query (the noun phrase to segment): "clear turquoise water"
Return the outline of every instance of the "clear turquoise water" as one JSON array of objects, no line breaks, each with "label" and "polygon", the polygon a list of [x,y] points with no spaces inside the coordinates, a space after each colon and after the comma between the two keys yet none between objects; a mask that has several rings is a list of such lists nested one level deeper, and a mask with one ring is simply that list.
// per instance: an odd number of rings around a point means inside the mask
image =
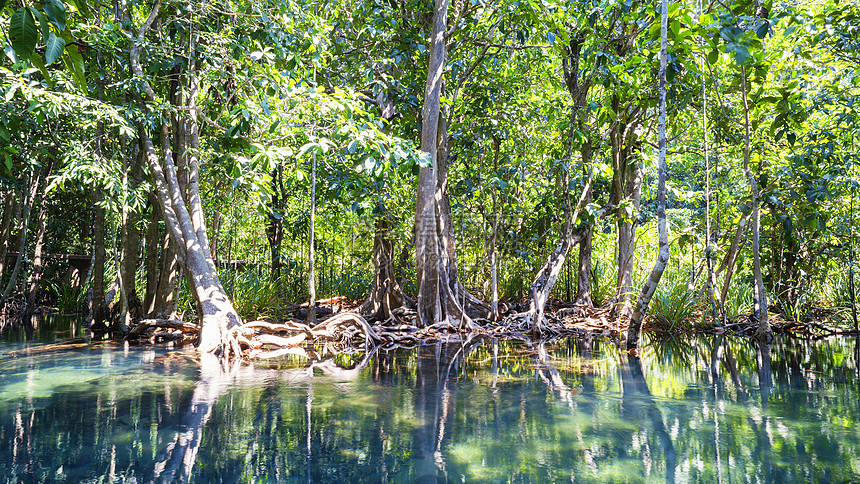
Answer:
[{"label": "clear turquoise water", "polygon": [[860,407],[855,340],[846,338],[812,342],[780,339],[770,348],[759,348],[744,339],[709,337],[660,341],[646,339],[641,359],[630,359],[609,342],[599,339],[530,345],[519,341],[491,341],[430,345],[415,349],[348,355],[313,363],[299,357],[228,368],[202,363],[192,351],[96,344],[53,352],[10,352],[82,334],[73,320],[42,320],[28,343],[25,333],[7,328],[0,335],[0,482],[667,482],[860,482]]}]

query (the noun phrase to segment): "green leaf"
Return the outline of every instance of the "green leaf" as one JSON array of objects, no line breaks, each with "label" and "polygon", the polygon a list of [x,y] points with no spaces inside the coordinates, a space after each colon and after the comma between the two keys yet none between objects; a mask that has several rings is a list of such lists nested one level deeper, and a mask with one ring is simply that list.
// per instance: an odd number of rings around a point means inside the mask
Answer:
[{"label": "green leaf", "polygon": [[88,93],[85,70],[85,64],[83,58],[75,46],[72,46],[66,50],[67,55],[62,57],[69,71],[71,71],[74,79],[79,88],[84,94]]},{"label": "green leaf", "polygon": [[45,64],[42,59],[41,56],[34,52],[29,57],[32,64],[39,69],[45,79],[49,85],[53,86],[53,80],[50,74],[47,70]]},{"label": "green leaf", "polygon": [[770,23],[766,21],[756,30],[756,36],[760,39],[764,39],[764,38],[768,33],[770,29]]},{"label": "green leaf", "polygon": [[720,55],[719,51],[717,49],[713,49],[708,55],[707,57],[708,63],[712,65],[716,63],[719,59],[719,55]]},{"label": "green leaf", "polygon": [[86,0],[71,0],[71,3],[74,4],[77,10],[86,17],[91,17],[92,13],[88,5]]},{"label": "green leaf", "polygon": [[67,20],[66,7],[58,0],[43,0],[42,6],[49,21],[61,32],[65,30],[66,26],[66,18]]},{"label": "green leaf", "polygon": [[750,59],[751,59],[751,55],[747,47],[743,45],[731,42],[726,45],[726,52],[732,52],[735,60],[738,65],[742,65],[747,64]]},{"label": "green leaf", "polygon": [[51,32],[46,42],[46,50],[45,55],[46,61],[46,65],[50,65],[60,58],[65,48],[65,40]]},{"label": "green leaf", "polygon": [[41,30],[42,37],[46,39],[51,30],[50,25],[43,14],[38,10],[32,7],[28,7],[31,13],[37,21]]},{"label": "green leaf", "polygon": [[0,10],[2,10],[5,6],[7,2],[7,0],[0,0]]},{"label": "green leaf", "polygon": [[11,16],[9,27],[9,36],[13,49],[19,58],[27,58],[34,51],[38,37],[38,33],[34,19],[28,8],[20,8]]}]

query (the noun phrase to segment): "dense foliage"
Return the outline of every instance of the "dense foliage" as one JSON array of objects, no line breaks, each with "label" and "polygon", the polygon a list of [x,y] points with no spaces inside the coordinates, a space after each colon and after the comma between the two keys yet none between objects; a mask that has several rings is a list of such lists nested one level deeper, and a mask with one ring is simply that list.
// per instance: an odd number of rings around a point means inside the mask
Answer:
[{"label": "dense foliage", "polygon": [[[24,296],[65,311],[82,307],[91,288],[94,318],[102,297],[133,316],[198,310],[172,248],[145,140],[162,156],[172,149],[179,186],[191,208],[198,181],[211,259],[216,260],[224,287],[242,318],[283,317],[306,298],[310,258],[316,296],[366,299],[380,266],[374,244],[388,243],[386,257],[403,292],[416,297],[416,182],[432,158],[419,149],[433,22],[433,1],[311,0],[113,2],[0,0],[0,19],[5,55],[0,58],[0,190],[5,204],[0,229],[0,273],[7,315]],[[578,243],[584,255],[567,259],[551,294],[558,300],[582,302],[583,276],[589,280],[586,304],[614,304],[626,317],[656,255],[657,117],[660,13],[654,3],[632,0],[601,2],[457,0],[448,8],[439,138],[447,172],[436,189],[447,200],[456,253],[453,277],[480,300],[492,301],[496,274],[500,301],[521,302],[569,224],[592,234]],[[825,317],[848,322],[853,293],[857,110],[860,83],[855,48],[860,40],[860,8],[850,2],[671,2],[668,11],[668,208],[670,263],[650,307],[657,323],[678,328],[699,310],[703,324],[718,325],[754,310],[753,299],[789,321]],[[765,299],[756,284],[752,260],[760,260]],[[314,251],[307,250],[312,226]]]}]

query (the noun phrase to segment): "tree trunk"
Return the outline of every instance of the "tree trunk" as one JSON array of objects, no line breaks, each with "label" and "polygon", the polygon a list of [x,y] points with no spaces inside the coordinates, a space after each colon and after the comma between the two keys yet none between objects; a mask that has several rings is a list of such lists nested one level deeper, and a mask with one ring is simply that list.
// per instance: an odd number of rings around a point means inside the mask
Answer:
[{"label": "tree trunk", "polygon": [[[227,358],[231,352],[238,354],[238,344],[229,335],[230,329],[241,324],[241,320],[229,300],[218,278],[206,235],[198,182],[199,171],[197,157],[199,142],[196,120],[196,66],[189,67],[189,91],[188,100],[190,151],[188,161],[188,204],[184,199],[177,178],[168,125],[162,122],[160,133],[163,157],[160,161],[152,141],[144,130],[139,130],[146,150],[147,161],[155,184],[167,227],[177,253],[177,258],[186,271],[191,291],[201,311],[199,317],[201,326],[198,345],[201,352],[216,352]],[[148,18],[141,28],[137,37],[133,37],[130,52],[131,65],[135,76],[145,90],[148,101],[147,108],[156,102],[156,95],[144,76],[140,61],[140,47],[147,32],[157,16],[162,2],[157,0]],[[192,44],[195,37],[193,32],[190,36]],[[168,119],[169,113],[164,111],[163,116]],[[194,52],[193,44],[190,50]]]},{"label": "tree trunk", "polygon": [[93,251],[92,274],[92,299],[90,313],[90,328],[95,331],[106,331],[107,327],[104,322],[108,314],[108,308],[105,302],[105,283],[104,278],[106,253],[105,244],[105,209],[97,204],[101,201],[101,194],[94,190],[93,195]]},{"label": "tree trunk", "polygon": [[[37,232],[34,251],[33,262],[33,268],[29,278],[28,285],[27,301],[24,313],[24,318],[28,319],[35,313],[38,290],[43,268],[43,249],[44,237],[46,229],[46,206],[45,193],[49,184],[45,183],[42,191],[37,220]],[[53,162],[50,162],[44,174],[44,179],[47,181],[53,166]]]},{"label": "tree trunk", "polygon": [[[630,305],[633,291],[633,279],[634,260],[636,248],[636,219],[640,208],[642,177],[641,169],[638,162],[630,159],[626,145],[618,144],[617,148],[623,186],[622,196],[618,201],[625,200],[629,203],[629,208],[626,212],[626,219],[618,222],[617,245],[618,254],[616,263],[618,267],[616,286],[616,299],[620,315],[628,315],[631,309]],[[618,143],[624,143],[623,136]]]},{"label": "tree trunk", "polygon": [[0,221],[0,281],[2,281],[6,264],[6,258],[8,253],[8,249],[11,243],[11,237],[12,233],[11,228],[12,214],[16,211],[17,199],[16,194],[14,190],[10,190],[6,195],[2,221]]},{"label": "tree trunk", "polygon": [[[491,321],[498,321],[500,317],[499,310],[498,266],[496,254],[496,249],[498,233],[499,216],[498,201],[498,184],[493,182],[492,193],[492,231],[489,249],[489,254],[491,278],[491,294],[490,317]],[[493,139],[494,153],[493,162],[494,176],[499,177],[498,167],[498,163],[500,155],[500,141],[498,137],[494,135]]]},{"label": "tree trunk", "polygon": [[[136,287],[136,276],[140,254],[140,243],[141,235],[137,225],[140,215],[140,210],[131,210],[125,209],[126,213],[122,225],[121,252],[121,265],[122,287],[127,307],[127,312],[132,319],[138,319],[142,316],[141,312],[142,306]],[[140,157],[135,155],[133,165],[129,167],[129,176],[130,190],[136,190],[143,177]]]},{"label": "tree trunk", "polygon": [[311,201],[308,242],[308,292],[309,302],[307,316],[307,324],[312,327],[316,324],[316,299],[315,266],[315,221],[316,199],[316,153],[314,152],[312,156],[311,197]]},{"label": "tree trunk", "polygon": [[760,245],[760,208],[758,188],[758,183],[749,167],[750,149],[750,133],[749,110],[747,95],[747,79],[745,66],[741,66],[742,80],[742,96],[744,111],[744,173],[751,187],[752,210],[752,239],[753,261],[753,272],[755,281],[754,300],[754,313],[757,323],[755,338],[760,341],[769,341],[774,337],[769,324],[768,313],[767,291],[765,287],[761,268]]},{"label": "tree trunk", "polygon": [[[707,266],[707,273],[706,290],[710,299],[713,324],[724,325],[725,319],[724,298],[718,298],[716,294],[716,281],[714,267],[714,249],[712,245],[711,212],[711,186],[707,115],[707,92],[703,75],[702,88],[702,118],[703,140],[703,151],[705,167],[705,245],[704,254]],[[703,73],[705,58],[703,53],[702,62]]]},{"label": "tree trunk", "polygon": [[726,254],[720,266],[717,270],[717,275],[725,271],[726,273],[724,277],[720,297],[720,301],[725,301],[732,279],[734,268],[740,249],[743,236],[746,232],[747,224],[751,215],[741,216],[733,240],[732,244]]},{"label": "tree trunk", "polygon": [[617,270],[615,302],[615,309],[620,318],[630,314],[633,285],[632,281],[636,239],[635,234],[641,199],[641,187],[643,180],[641,167],[633,152],[639,122],[636,112],[629,106],[622,111],[619,96],[613,96],[611,103],[613,111],[618,114],[619,120],[613,123],[609,136],[612,149],[613,175],[611,201],[614,206],[624,206],[623,219],[617,221],[617,249],[616,260]]},{"label": "tree trunk", "polygon": [[[575,300],[576,305],[591,307],[593,303],[591,296],[592,249],[593,237],[593,226],[589,225],[582,239],[579,243],[577,280],[577,290]],[[591,164],[593,155],[591,141],[586,141],[581,148],[581,154],[583,166],[583,176],[590,179],[593,175]],[[584,203],[589,204],[592,200],[592,191],[590,187],[585,195],[585,199]]]},{"label": "tree trunk", "polygon": [[173,245],[173,242],[169,233],[164,233],[163,240],[161,246],[161,260],[155,293],[152,305],[148,308],[147,317],[151,318],[172,319],[177,310],[176,290],[180,274],[179,265]]},{"label": "tree trunk", "polygon": [[440,213],[446,209],[441,199],[447,195],[440,192],[441,171],[445,168],[440,164],[439,135],[441,99],[445,61],[445,37],[448,0],[436,0],[434,11],[427,84],[426,82],[421,138],[421,150],[430,156],[430,166],[420,167],[416,201],[415,239],[418,298],[417,302],[418,324],[423,327],[443,321],[456,326],[471,325],[471,320],[466,314],[456,295],[457,288],[450,285],[452,279],[449,273],[451,260],[448,254],[454,249],[450,243],[446,244],[443,239],[450,229],[450,221]]},{"label": "tree trunk", "polygon": [[666,214],[666,184],[667,166],[666,153],[667,149],[666,130],[666,88],[667,46],[668,0],[662,0],[661,19],[661,41],[658,98],[659,119],[658,126],[658,144],[659,148],[658,163],[658,181],[657,204],[658,228],[658,256],[647,281],[643,287],[631,317],[628,330],[627,343],[628,348],[635,350],[638,346],[639,336],[641,324],[651,300],[669,260],[669,247]]},{"label": "tree trunk", "polygon": [[281,270],[282,260],[281,251],[283,236],[283,201],[282,197],[284,194],[281,181],[282,167],[278,166],[272,173],[272,179],[271,183],[273,192],[269,206],[268,222],[267,227],[267,237],[270,245],[271,261],[271,276],[273,280],[278,280],[281,276]]},{"label": "tree trunk", "polygon": [[150,316],[154,311],[159,278],[158,268],[159,252],[159,221],[161,217],[155,196],[151,193],[150,195],[151,207],[144,243],[145,249],[144,272],[145,270],[146,288],[143,306],[143,313]]},{"label": "tree trunk", "polygon": [[25,193],[26,197],[23,204],[23,208],[21,216],[22,222],[20,233],[18,237],[19,246],[18,247],[18,254],[8,282],[0,299],[0,307],[8,299],[15,287],[22,263],[25,258],[30,214],[37,194],[40,181],[41,180],[37,172],[34,181],[31,176],[26,177],[28,181],[33,181],[29,193]]},{"label": "tree trunk", "polygon": [[[571,207],[570,188],[570,164],[573,153],[573,141],[576,128],[582,129],[584,122],[583,117],[587,113],[582,109],[585,105],[595,70],[580,80],[580,55],[585,39],[584,35],[573,35],[562,62],[563,78],[571,98],[572,104],[567,124],[565,165],[560,172],[559,180],[564,208],[564,225],[559,244],[536,275],[530,287],[530,298],[529,307],[524,321],[528,328],[538,335],[544,331],[543,324],[545,306],[570,250],[591,232],[591,223],[584,223],[578,228],[574,229],[574,224],[582,207],[591,194],[593,179],[593,171],[584,168],[592,158],[591,144],[588,140],[580,147],[582,158],[583,168],[588,174],[584,188],[575,208]],[[606,212],[606,207],[600,212]]]},{"label": "tree trunk", "polygon": [[374,276],[369,297],[359,308],[359,312],[369,318],[385,321],[391,317],[391,310],[403,306],[405,302],[405,297],[395,276],[393,260],[393,242],[390,231],[392,223],[384,216],[378,216],[375,221],[375,228],[372,257],[373,255]]}]

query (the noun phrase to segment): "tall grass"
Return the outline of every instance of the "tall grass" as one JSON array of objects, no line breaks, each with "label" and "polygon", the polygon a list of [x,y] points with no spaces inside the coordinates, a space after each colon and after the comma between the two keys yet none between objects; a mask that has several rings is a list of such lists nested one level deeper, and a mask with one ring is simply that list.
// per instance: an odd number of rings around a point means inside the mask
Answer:
[{"label": "tall grass", "polygon": [[614,264],[605,262],[602,258],[594,257],[592,261],[591,280],[591,295],[593,303],[598,307],[608,302],[610,298],[614,295],[616,289],[615,284],[615,276],[617,272]]},{"label": "tall grass", "polygon": [[736,320],[740,315],[752,313],[753,308],[753,291],[750,285],[743,283],[736,283],[731,285],[728,292],[724,303],[727,319],[732,320]]},{"label": "tall grass", "polygon": [[659,326],[666,330],[671,330],[680,325],[693,314],[698,305],[698,299],[696,293],[688,289],[687,281],[683,272],[678,271],[666,272],[660,282],[650,304],[649,312]]},{"label": "tall grass", "polygon": [[66,282],[59,283],[49,282],[49,290],[53,293],[56,298],[57,310],[62,314],[69,314],[80,313],[84,307],[86,298],[86,293],[89,288],[84,286],[73,287],[70,283]]}]

